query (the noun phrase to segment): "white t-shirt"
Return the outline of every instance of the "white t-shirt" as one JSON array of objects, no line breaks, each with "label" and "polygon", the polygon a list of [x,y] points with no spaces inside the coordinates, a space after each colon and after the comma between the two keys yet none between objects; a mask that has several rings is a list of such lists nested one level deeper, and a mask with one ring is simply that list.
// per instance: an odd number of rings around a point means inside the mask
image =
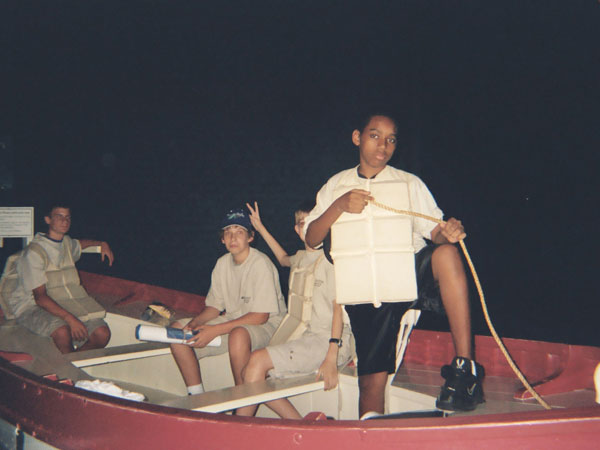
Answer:
[{"label": "white t-shirt", "polygon": [[[421,179],[412,174],[387,165],[383,170],[376,175],[377,181],[388,181],[399,180],[407,183],[409,192],[409,198],[411,210],[440,219],[443,217],[443,212],[437,205],[431,193]],[[346,185],[352,188],[359,186],[366,190],[367,179],[359,176],[357,167],[340,172],[329,179],[317,194],[316,206],[305,219],[304,232],[306,232],[310,223],[320,217],[336,199],[334,192],[337,187]],[[413,244],[416,253],[426,245],[424,238],[430,239],[432,230],[438,225],[434,222],[420,218],[413,218]]]},{"label": "white t-shirt", "polygon": [[219,258],[212,273],[210,289],[206,297],[206,306],[210,306],[225,312],[225,316],[231,321],[251,312],[269,313],[269,322],[281,321],[287,310],[280,286],[278,272],[269,258],[261,252],[251,247],[249,254],[245,261],[239,265],[234,262],[232,254],[228,253]]}]

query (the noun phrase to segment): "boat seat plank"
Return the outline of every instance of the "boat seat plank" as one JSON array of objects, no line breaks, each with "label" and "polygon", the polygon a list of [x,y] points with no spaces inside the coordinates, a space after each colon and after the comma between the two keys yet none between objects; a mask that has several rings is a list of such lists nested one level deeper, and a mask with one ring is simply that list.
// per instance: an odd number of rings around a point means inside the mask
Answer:
[{"label": "boat seat plank", "polygon": [[76,367],[85,367],[109,363],[157,356],[166,354],[170,354],[169,344],[149,342],[139,343],[116,346],[71,353],[63,356]]},{"label": "boat seat plank", "polygon": [[160,405],[198,411],[215,413],[232,410],[240,407],[257,404],[277,399],[320,390],[324,389],[324,382],[315,380],[314,374],[283,379],[272,379],[225,388],[196,395],[190,395],[165,402]]}]

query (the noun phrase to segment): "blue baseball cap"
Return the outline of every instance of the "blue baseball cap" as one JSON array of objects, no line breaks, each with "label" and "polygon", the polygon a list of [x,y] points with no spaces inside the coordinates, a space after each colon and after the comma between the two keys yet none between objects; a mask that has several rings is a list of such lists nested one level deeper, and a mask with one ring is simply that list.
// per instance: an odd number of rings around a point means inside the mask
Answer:
[{"label": "blue baseball cap", "polygon": [[252,225],[250,219],[246,210],[242,208],[235,208],[237,209],[232,209],[226,213],[221,223],[221,229],[225,229],[231,226],[236,225],[240,226],[244,228],[248,231],[252,231]]}]

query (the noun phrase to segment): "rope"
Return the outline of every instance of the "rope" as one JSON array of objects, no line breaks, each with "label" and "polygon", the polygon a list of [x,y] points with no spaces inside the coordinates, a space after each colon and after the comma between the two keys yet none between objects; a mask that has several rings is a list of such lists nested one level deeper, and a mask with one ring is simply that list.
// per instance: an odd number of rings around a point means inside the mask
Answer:
[{"label": "rope", "polygon": [[[507,361],[509,365],[527,390],[545,409],[551,409],[551,407],[534,389],[529,383],[516,365],[495,329],[491,321],[488,311],[480,281],[469,254],[462,238],[459,242],[471,272],[479,295],[482,308],[487,325],[493,337]],[[427,220],[440,224],[446,223],[444,221],[430,216],[415,212],[406,210],[399,210],[377,202],[371,199],[370,203],[382,209],[399,214],[409,215]]]}]

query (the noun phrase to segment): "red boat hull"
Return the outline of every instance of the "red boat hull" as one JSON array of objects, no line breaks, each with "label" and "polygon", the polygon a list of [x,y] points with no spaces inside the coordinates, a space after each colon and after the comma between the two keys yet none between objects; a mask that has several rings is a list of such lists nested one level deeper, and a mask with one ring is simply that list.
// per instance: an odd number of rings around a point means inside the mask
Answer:
[{"label": "red boat hull", "polygon": [[471,417],[362,421],[339,421],[323,420],[318,414],[314,420],[293,421],[287,420],[244,418],[219,414],[211,414],[136,403],[86,392],[34,376],[1,358],[0,363],[0,415],[24,432],[61,449],[124,448],[157,449],[161,448],[276,449],[296,448],[325,449],[337,448],[352,449],[364,448],[393,449],[403,446],[407,448],[565,448],[595,448],[600,438],[600,408],[593,407]]},{"label": "red boat hull", "polygon": [[[129,401],[85,391],[34,375],[0,357],[0,416],[21,431],[62,449],[126,449],[204,448],[209,449],[277,449],[300,448],[329,450],[333,448],[354,449],[439,448],[596,448],[600,439],[600,407],[584,407],[531,412],[460,417],[373,420],[369,421],[328,420],[321,414],[311,414],[301,421],[238,417],[222,414],[211,414]],[[599,348],[506,339],[505,343],[528,378],[542,381],[538,389],[547,394],[591,387],[593,369],[600,359]],[[441,366],[453,352],[449,333],[414,330],[404,361]],[[476,341],[479,360],[485,365],[488,374],[505,375],[511,372],[490,337],[477,336]],[[112,279],[107,285],[124,297],[149,302],[155,297],[152,286]],[[202,308],[200,297],[168,290],[161,290],[161,301],[186,305],[192,310]],[[97,291],[91,285],[102,280],[98,276],[83,273],[82,278],[91,292]]]}]

